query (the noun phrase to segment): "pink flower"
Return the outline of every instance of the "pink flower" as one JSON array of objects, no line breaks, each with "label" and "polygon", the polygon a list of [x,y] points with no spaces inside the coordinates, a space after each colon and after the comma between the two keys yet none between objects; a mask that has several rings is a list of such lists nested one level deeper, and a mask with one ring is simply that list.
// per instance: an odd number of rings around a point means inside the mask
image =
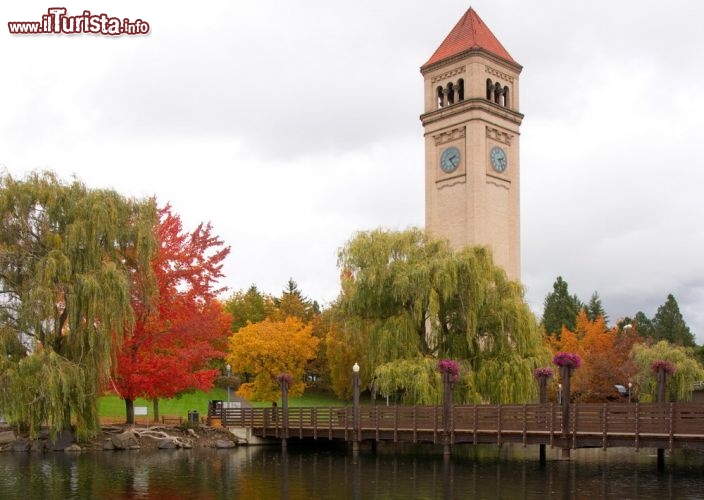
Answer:
[{"label": "pink flower", "polygon": [[651,369],[656,375],[661,368],[665,373],[665,374],[670,375],[674,374],[676,369],[674,365],[670,362],[665,360],[655,360],[651,365]]},{"label": "pink flower", "polygon": [[576,369],[581,366],[581,359],[576,353],[559,352],[554,356],[553,360],[553,364],[561,367],[564,366]]},{"label": "pink flower", "polygon": [[438,370],[442,373],[446,373],[450,375],[451,382],[456,383],[459,379],[459,365],[456,361],[449,359],[445,359],[439,361],[437,365]]},{"label": "pink flower", "polygon": [[291,374],[287,373],[282,373],[276,376],[276,381],[281,385],[285,380],[287,387],[290,387],[293,383],[293,378]]},{"label": "pink flower", "polygon": [[534,377],[537,378],[544,377],[549,378],[553,376],[553,370],[549,367],[539,367],[541,368],[536,368],[533,372]]}]

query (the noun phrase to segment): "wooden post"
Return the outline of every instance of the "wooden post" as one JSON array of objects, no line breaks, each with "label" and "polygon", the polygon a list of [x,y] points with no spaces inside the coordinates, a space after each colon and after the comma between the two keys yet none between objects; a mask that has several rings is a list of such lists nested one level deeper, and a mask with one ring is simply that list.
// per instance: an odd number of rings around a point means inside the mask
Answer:
[{"label": "wooden post", "polygon": [[[657,389],[657,403],[661,404],[665,404],[667,401],[666,385],[667,375],[664,366],[659,366],[656,373]],[[657,468],[658,472],[663,472],[665,464],[664,448],[657,448]]]},{"label": "wooden post", "polygon": [[[561,436],[563,439],[563,443],[567,443],[569,435],[570,409],[570,379],[573,368],[570,366],[561,366],[559,367],[562,386],[561,398],[562,408],[562,429]],[[570,448],[565,444],[563,444],[561,456],[564,458],[569,459],[570,455]]]},{"label": "wooden post", "polygon": [[666,386],[667,374],[663,366],[659,366],[656,373],[657,389],[657,403],[667,403],[666,390]]},{"label": "wooden post", "polygon": [[543,404],[547,403],[547,383],[548,375],[538,375],[539,393],[539,403]]},{"label": "wooden post", "polygon": [[[539,403],[543,405],[547,403],[547,380],[548,378],[547,374],[540,374],[537,378],[539,386]],[[546,444],[539,444],[539,463],[544,466],[546,463]],[[524,420],[524,427],[525,425],[525,418]]]},{"label": "wooden post", "polygon": [[445,457],[449,457],[451,453],[450,435],[452,419],[452,375],[448,372],[442,372],[443,390],[444,388],[443,397],[443,454]]},{"label": "wooden post", "polygon": [[280,381],[282,390],[282,448],[287,449],[288,427],[288,375],[284,375],[280,377]]}]

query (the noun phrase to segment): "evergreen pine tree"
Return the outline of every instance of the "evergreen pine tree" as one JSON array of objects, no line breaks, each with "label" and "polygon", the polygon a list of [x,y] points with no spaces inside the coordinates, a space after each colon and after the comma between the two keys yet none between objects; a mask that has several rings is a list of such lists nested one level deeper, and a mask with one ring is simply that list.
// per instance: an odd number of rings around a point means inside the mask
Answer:
[{"label": "evergreen pine tree", "polygon": [[598,292],[595,291],[592,295],[589,302],[585,308],[587,316],[591,322],[595,322],[600,315],[604,319],[604,323],[607,324],[608,322],[608,317],[605,312],[600,298]]},{"label": "evergreen pine tree", "polygon": [[563,326],[574,331],[577,315],[582,307],[582,304],[575,294],[570,296],[567,282],[563,280],[559,275],[553,285],[553,291],[546,296],[544,302],[543,325],[547,334],[559,336]]},{"label": "evergreen pine tree", "polygon": [[669,294],[665,303],[659,307],[652,321],[654,333],[653,337],[657,340],[666,340],[673,344],[693,347],[695,345],[694,336],[685,322],[679,309],[677,302],[672,294]]},{"label": "evergreen pine tree", "polygon": [[641,311],[636,313],[634,318],[639,336],[645,339],[653,338],[654,334],[653,324],[651,320]]},{"label": "evergreen pine tree", "polygon": [[278,315],[282,321],[287,317],[296,317],[308,323],[314,317],[320,314],[320,309],[318,303],[309,299],[303,295],[295,281],[290,277],[280,298],[274,299],[278,310]]},{"label": "evergreen pine tree", "polygon": [[231,329],[234,333],[249,323],[257,323],[262,321],[271,315],[276,309],[274,297],[261,293],[255,285],[251,285],[249,289],[245,292],[239,291],[235,293],[226,301],[225,306],[226,310],[233,316]]}]

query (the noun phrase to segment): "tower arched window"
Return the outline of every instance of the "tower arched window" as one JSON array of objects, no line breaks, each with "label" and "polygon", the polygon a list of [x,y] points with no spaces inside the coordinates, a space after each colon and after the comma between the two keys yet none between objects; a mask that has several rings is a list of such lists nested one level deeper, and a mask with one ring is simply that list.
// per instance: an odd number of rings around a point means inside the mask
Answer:
[{"label": "tower arched window", "polygon": [[458,102],[459,101],[463,101],[464,99],[464,81],[463,79],[459,79],[457,83]]},{"label": "tower arched window", "polygon": [[492,101],[493,101],[493,94],[494,88],[493,83],[491,79],[487,79],[486,82],[486,99]]},{"label": "tower arched window", "polygon": [[494,102],[498,104],[502,104],[501,103],[502,88],[499,82],[496,82],[494,86]]},{"label": "tower arched window", "polygon": [[450,105],[454,104],[455,100],[455,91],[454,84],[450,82],[447,86],[447,91],[446,89],[447,95],[447,101],[448,105]]},{"label": "tower arched window", "polygon": [[442,86],[438,86],[436,90],[437,108],[438,109],[444,107],[444,93],[443,88]]},{"label": "tower arched window", "polygon": [[503,91],[503,104],[506,108],[510,107],[509,92],[509,88],[508,86],[504,86]]}]

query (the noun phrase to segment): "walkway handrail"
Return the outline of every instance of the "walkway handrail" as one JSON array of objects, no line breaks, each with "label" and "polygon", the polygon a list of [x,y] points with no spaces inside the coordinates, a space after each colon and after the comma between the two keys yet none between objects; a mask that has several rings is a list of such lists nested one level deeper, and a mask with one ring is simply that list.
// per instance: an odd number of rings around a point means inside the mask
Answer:
[{"label": "walkway handrail", "polygon": [[[615,443],[629,442],[632,447],[648,446],[656,439],[670,449],[686,441],[704,449],[704,403],[578,403],[570,405],[570,415],[563,415],[561,405],[547,404],[469,405],[455,405],[449,430],[442,427],[442,406],[361,406],[359,418],[361,439],[438,442],[445,431],[454,442],[511,442],[556,444],[573,448],[583,446],[611,446]],[[282,429],[281,409],[269,408],[222,408],[222,424],[229,427],[250,427],[263,437],[305,437],[352,440],[355,431],[353,408],[349,407],[293,407],[288,409],[288,429]]]}]

